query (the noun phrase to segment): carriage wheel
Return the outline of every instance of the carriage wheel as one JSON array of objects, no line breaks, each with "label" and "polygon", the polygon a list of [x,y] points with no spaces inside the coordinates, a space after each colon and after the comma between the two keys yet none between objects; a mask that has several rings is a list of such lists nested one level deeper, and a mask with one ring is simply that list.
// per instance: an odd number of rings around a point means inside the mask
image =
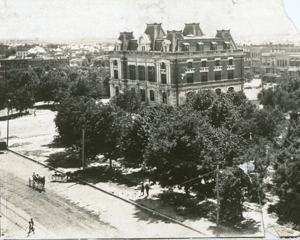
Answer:
[{"label": "carriage wheel", "polygon": [[54,177],[54,175],[49,175],[48,177],[49,181],[53,181]]}]

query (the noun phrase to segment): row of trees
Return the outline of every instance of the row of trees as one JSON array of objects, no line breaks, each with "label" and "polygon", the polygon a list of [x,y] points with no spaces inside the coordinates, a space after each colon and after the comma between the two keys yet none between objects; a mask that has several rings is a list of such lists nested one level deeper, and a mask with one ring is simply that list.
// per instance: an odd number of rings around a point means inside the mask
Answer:
[{"label": "row of trees", "polygon": [[[180,186],[186,181],[205,175],[202,179],[184,184],[187,194],[190,189],[197,192],[199,198],[214,196],[215,186],[215,173],[218,163],[222,172],[220,189],[222,198],[221,202],[222,216],[227,219],[238,220],[242,218],[243,202],[246,198],[252,201],[258,201],[258,190],[263,197],[262,185],[265,172],[270,163],[269,157],[266,153],[265,146],[270,144],[278,134],[278,126],[284,118],[277,110],[270,108],[259,110],[247,100],[244,94],[240,92],[223,93],[219,95],[209,90],[200,92],[188,97],[184,106],[174,107],[163,105],[146,109],[141,105],[140,96],[133,91],[127,91],[112,99],[110,103],[106,105],[98,102],[92,97],[70,97],[61,102],[55,121],[61,141],[68,146],[76,146],[80,151],[81,145],[81,131],[85,129],[85,151],[88,155],[92,156],[102,153],[110,160],[122,158],[124,163],[131,166],[138,166],[143,163],[152,169],[156,180],[163,186],[172,187]],[[254,161],[259,173],[252,179],[236,166],[251,160]]]},{"label": "row of trees", "polygon": [[271,90],[263,90],[259,95],[260,101],[265,105],[278,110],[288,113],[287,115],[289,119],[287,123],[283,126],[284,132],[283,130],[282,138],[277,140],[276,149],[276,160],[274,164],[275,173],[274,178],[275,190],[278,195],[280,200],[278,204],[275,205],[275,210],[279,215],[281,220],[288,222],[294,222],[300,229],[300,217],[299,213],[300,209],[299,203],[300,199],[300,179],[299,175],[300,169],[299,146],[300,132],[300,120],[299,116],[300,108],[300,78],[292,78],[284,82],[283,82],[273,89]]},{"label": "row of trees", "polygon": [[105,67],[85,68],[71,68],[66,66],[62,67],[58,67],[50,69],[38,67],[33,69],[23,70],[17,70],[7,71],[5,75],[4,80],[0,82],[0,109],[7,107],[14,108],[21,112],[32,107],[35,102],[41,101],[48,102],[52,101],[56,102],[60,102],[65,98],[79,96],[89,96],[95,99],[105,98],[109,97],[109,69]]}]

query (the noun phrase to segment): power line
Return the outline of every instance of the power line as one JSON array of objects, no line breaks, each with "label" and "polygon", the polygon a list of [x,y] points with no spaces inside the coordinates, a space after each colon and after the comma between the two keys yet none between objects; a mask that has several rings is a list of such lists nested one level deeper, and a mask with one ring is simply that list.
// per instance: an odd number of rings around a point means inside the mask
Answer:
[{"label": "power line", "polygon": [[203,177],[211,174],[215,172],[216,170],[213,171],[208,173],[197,177],[193,179],[187,181],[180,184],[179,183],[180,186],[184,184],[195,180]]}]

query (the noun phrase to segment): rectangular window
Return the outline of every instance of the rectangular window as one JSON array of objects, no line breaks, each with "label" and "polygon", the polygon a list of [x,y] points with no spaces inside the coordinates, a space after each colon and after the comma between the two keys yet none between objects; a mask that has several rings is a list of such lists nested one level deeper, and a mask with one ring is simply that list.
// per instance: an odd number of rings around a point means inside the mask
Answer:
[{"label": "rectangular window", "polygon": [[166,84],[167,83],[166,80],[166,74],[161,74],[161,82],[162,84]]},{"label": "rectangular window", "polygon": [[201,72],[201,81],[204,82],[208,81],[208,72]]},{"label": "rectangular window", "polygon": [[154,90],[150,90],[150,101],[155,101]]},{"label": "rectangular window", "polygon": [[228,79],[234,79],[234,70],[229,70],[228,73]]},{"label": "rectangular window", "polygon": [[145,89],[140,89],[141,101],[145,101]]},{"label": "rectangular window", "polygon": [[118,70],[114,70],[114,79],[118,79]]},{"label": "rectangular window", "polygon": [[138,66],[139,76],[139,80],[145,80],[145,66]]},{"label": "rectangular window", "polygon": [[202,63],[201,61],[202,67],[207,67],[207,61],[202,61]]},{"label": "rectangular window", "polygon": [[193,83],[194,81],[194,74],[190,73],[191,74],[187,74],[187,83]]},{"label": "rectangular window", "polygon": [[155,82],[155,70],[154,66],[149,66],[148,69],[148,81],[153,82]]},{"label": "rectangular window", "polygon": [[229,59],[228,61],[230,62],[227,64],[232,65],[233,65],[233,59]]},{"label": "rectangular window", "polygon": [[116,86],[115,90],[117,97],[119,94],[119,87]]},{"label": "rectangular window", "polygon": [[211,50],[217,50],[217,42],[211,42]]},{"label": "rectangular window", "polygon": [[136,70],[135,65],[129,65],[129,69],[130,79],[132,80],[136,80]]},{"label": "rectangular window", "polygon": [[224,50],[230,49],[230,42],[226,42],[228,41],[224,42]]},{"label": "rectangular window", "polygon": [[197,50],[200,51],[204,51],[204,44],[202,42],[198,42],[197,45]]},{"label": "rectangular window", "polygon": [[220,60],[216,60],[215,62],[215,66],[221,66]]},{"label": "rectangular window", "polygon": [[187,68],[192,68],[192,61],[189,61],[187,64]]},{"label": "rectangular window", "polygon": [[215,71],[215,80],[221,80],[221,71]]},{"label": "rectangular window", "polygon": [[189,50],[189,43],[183,43],[183,51],[188,52]]}]

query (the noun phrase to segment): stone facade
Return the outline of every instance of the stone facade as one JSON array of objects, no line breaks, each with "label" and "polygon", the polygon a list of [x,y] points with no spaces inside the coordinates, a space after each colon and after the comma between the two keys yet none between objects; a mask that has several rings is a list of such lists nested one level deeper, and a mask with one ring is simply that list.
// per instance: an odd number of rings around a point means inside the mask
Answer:
[{"label": "stone facade", "polygon": [[138,91],[141,95],[142,101],[147,105],[154,105],[163,103],[174,106],[183,104],[188,93],[206,89],[212,89],[225,92],[229,90],[239,91],[243,90],[243,51],[237,48],[232,38],[229,30],[223,30],[217,31],[216,37],[208,37],[204,36],[200,28],[199,23],[186,24],[184,31],[167,31],[167,35],[160,24],[148,24],[144,33],[136,40],[133,36],[133,32],[121,32],[114,51],[110,53],[110,91],[111,97],[127,89]]}]

